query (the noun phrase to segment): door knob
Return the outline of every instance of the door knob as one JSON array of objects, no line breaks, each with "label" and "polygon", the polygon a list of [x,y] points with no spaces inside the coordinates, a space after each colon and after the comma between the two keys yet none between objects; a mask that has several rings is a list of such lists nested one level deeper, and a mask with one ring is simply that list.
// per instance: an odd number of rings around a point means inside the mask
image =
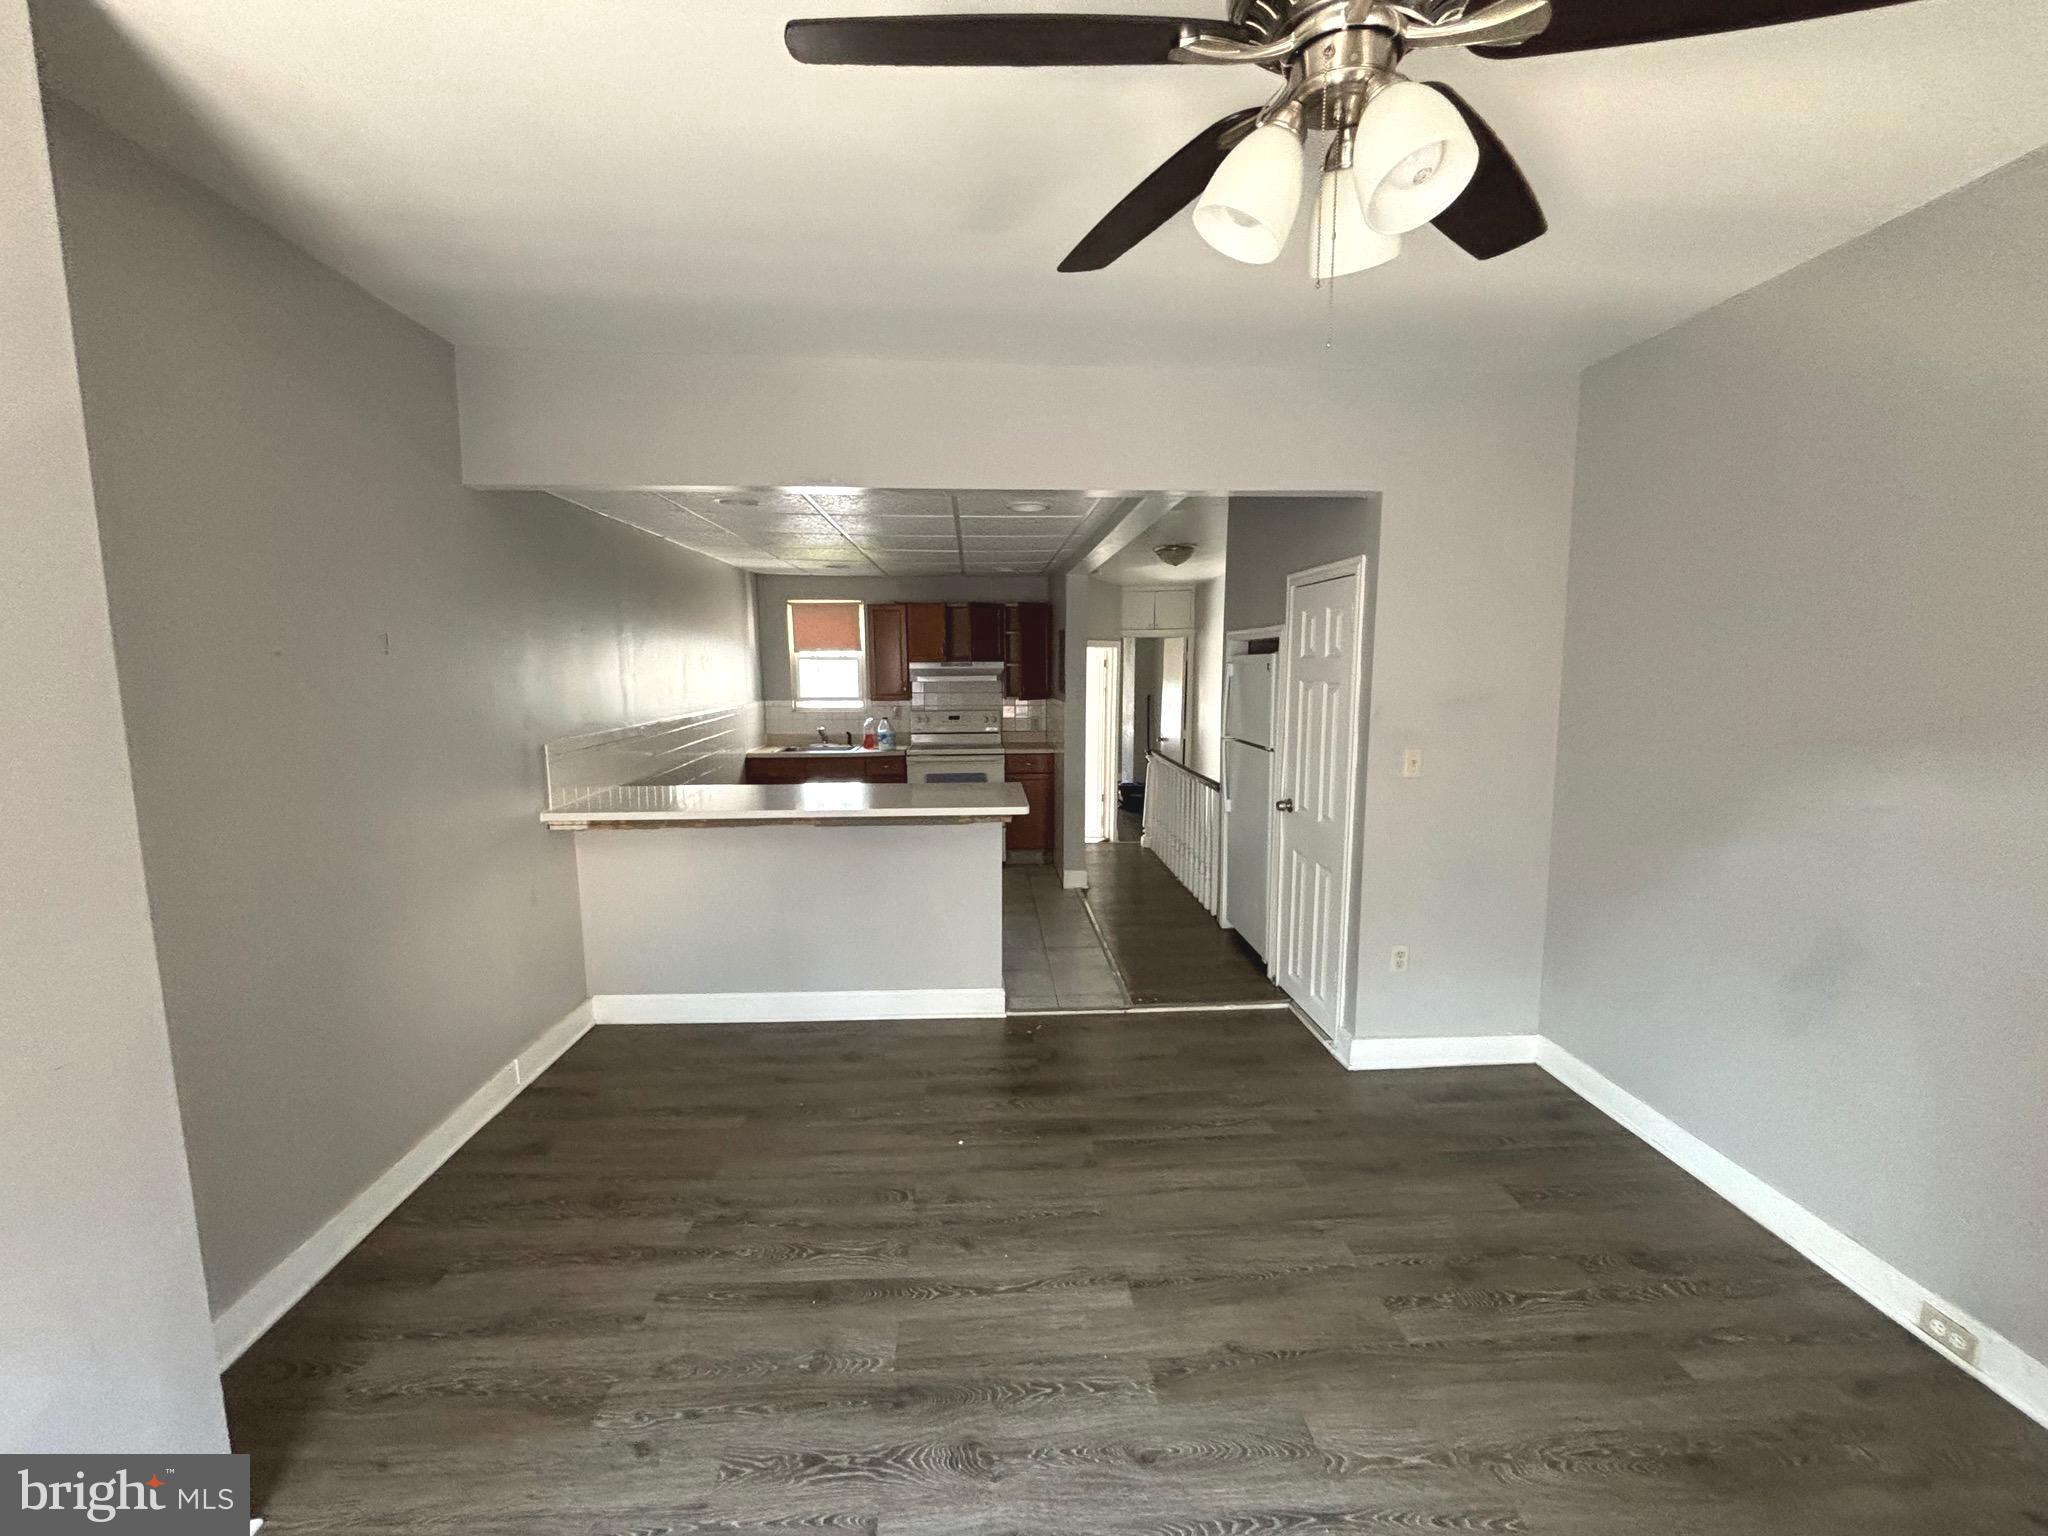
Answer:
[{"label": "door knob", "polygon": [[1290,797],[1275,802],[1276,811],[1287,813],[1293,812],[1295,808],[1295,801]]}]

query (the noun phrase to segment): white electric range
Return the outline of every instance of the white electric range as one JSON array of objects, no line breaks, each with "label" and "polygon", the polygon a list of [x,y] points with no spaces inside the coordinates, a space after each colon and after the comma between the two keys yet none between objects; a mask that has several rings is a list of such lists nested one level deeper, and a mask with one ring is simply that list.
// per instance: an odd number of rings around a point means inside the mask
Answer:
[{"label": "white electric range", "polygon": [[912,663],[906,751],[907,777],[911,784],[954,783],[1002,783],[1006,776],[1001,734],[1003,666],[997,663]]}]

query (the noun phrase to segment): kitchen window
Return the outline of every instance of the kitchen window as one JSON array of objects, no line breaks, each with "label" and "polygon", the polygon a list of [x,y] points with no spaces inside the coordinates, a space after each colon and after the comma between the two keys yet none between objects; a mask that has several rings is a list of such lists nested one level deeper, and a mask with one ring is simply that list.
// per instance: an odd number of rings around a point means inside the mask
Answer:
[{"label": "kitchen window", "polygon": [[792,700],[799,707],[826,708],[854,708],[862,704],[865,688],[863,604],[849,601],[791,600],[787,604]]}]

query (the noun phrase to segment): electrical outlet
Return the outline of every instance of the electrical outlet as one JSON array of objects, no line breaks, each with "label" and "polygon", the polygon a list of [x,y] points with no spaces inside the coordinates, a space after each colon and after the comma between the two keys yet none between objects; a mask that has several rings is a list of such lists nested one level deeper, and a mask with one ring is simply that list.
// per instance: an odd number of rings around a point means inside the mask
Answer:
[{"label": "electrical outlet", "polygon": [[1922,1331],[1965,1364],[1976,1364],[1978,1352],[1978,1339],[1973,1332],[1931,1304],[1923,1302],[1918,1323]]},{"label": "electrical outlet", "polygon": [[1404,750],[1402,762],[1402,776],[1410,778],[1420,777],[1422,772],[1422,748],[1411,747]]},{"label": "electrical outlet", "polygon": [[1408,947],[1403,945],[1393,947],[1390,953],[1390,971],[1396,973],[1404,972],[1408,969],[1409,959]]}]

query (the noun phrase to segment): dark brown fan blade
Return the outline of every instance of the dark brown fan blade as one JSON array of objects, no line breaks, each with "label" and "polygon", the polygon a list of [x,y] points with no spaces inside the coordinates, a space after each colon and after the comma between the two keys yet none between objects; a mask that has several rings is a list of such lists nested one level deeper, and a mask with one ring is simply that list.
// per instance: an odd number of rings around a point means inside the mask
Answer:
[{"label": "dark brown fan blade", "polygon": [[1084,66],[1166,64],[1182,40],[1184,27],[1209,36],[1243,36],[1243,31],[1225,22],[1154,16],[1028,14],[958,14],[804,19],[788,21],[784,31],[788,50],[800,63],[830,65],[963,66]]},{"label": "dark brown fan blade", "polygon": [[1908,0],[1554,0],[1554,17],[1544,32],[1520,46],[1480,46],[1470,50],[1486,58],[1506,59],[1668,40],[1791,23],[1900,4]]},{"label": "dark brown fan blade", "polygon": [[1057,267],[1063,273],[1100,270],[1120,258],[1195,200],[1230,150],[1249,132],[1259,108],[1248,108],[1225,117],[1204,130],[1166,160],[1106,214]]},{"label": "dark brown fan blade", "polygon": [[1487,261],[1535,240],[1547,231],[1547,220],[1519,167],[1490,126],[1455,90],[1435,81],[1430,86],[1449,100],[1462,115],[1481,149],[1478,169],[1463,195],[1433,221],[1437,229],[1475,258]]}]

